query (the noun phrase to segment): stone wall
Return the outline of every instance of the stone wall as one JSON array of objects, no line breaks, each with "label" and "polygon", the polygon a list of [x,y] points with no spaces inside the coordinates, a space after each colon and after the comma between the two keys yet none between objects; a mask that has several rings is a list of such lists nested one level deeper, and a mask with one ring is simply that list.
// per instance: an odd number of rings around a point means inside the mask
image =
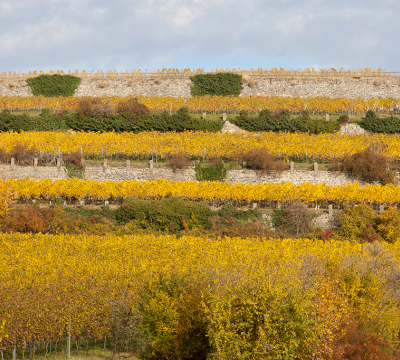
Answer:
[{"label": "stone wall", "polygon": [[[251,76],[248,83],[244,85],[241,96],[290,96],[313,97],[317,96],[353,98],[359,97],[369,99],[374,97],[393,98],[400,98],[400,78],[393,77],[371,78],[359,78],[343,77],[339,78],[293,77],[283,77]],[[83,79],[74,96],[140,96],[159,96],[190,97],[190,89],[191,83],[190,78],[162,78],[158,79],[152,78],[125,80],[112,79],[100,80]],[[24,80],[13,82],[2,80],[0,84],[0,96],[32,96],[29,88]]]},{"label": "stone wall", "polygon": [[[330,186],[338,185],[339,186],[351,183],[358,182],[351,177],[349,177],[344,174],[325,171],[320,170],[316,176],[313,171],[303,170],[295,170],[293,175],[288,171],[284,171],[280,174],[273,173],[269,175],[263,175],[257,171],[245,169],[246,170],[229,170],[227,176],[227,181],[231,184],[241,183],[246,184],[291,182],[297,185],[304,183],[318,184],[319,183],[325,183]],[[88,166],[85,172],[85,179],[90,180],[98,180],[102,181],[107,180],[117,181],[128,180],[136,180],[146,181],[160,179],[168,179],[174,181],[182,181],[195,180],[195,172],[193,167],[183,170],[178,170],[174,173],[171,168],[154,168],[152,172],[149,168],[130,168],[129,170],[123,167],[108,167],[105,173],[102,167]],[[33,166],[15,166],[14,170],[11,170],[10,165],[0,165],[0,178],[4,180],[13,179],[27,179],[31,178],[42,179],[50,179],[54,180],[67,178],[63,167],[59,172],[55,166],[38,166],[35,172]]]}]

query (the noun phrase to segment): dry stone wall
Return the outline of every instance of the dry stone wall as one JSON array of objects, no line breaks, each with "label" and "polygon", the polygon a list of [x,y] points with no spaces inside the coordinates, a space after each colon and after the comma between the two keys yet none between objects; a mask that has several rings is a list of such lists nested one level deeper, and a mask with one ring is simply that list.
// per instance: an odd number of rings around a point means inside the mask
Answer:
[{"label": "dry stone wall", "polygon": [[[284,96],[293,97],[297,96],[308,97],[323,96],[337,98],[361,98],[368,99],[376,97],[391,98],[400,98],[400,78],[394,77],[370,78],[337,78],[269,77],[251,76],[248,83],[244,84],[241,96]],[[126,80],[114,79],[94,80],[84,77],[74,96],[159,96],[190,97],[191,80],[186,77],[180,78],[150,78]],[[32,96],[29,88],[24,80],[13,82],[2,80],[0,84],[0,96]]]},{"label": "dry stone wall", "polygon": [[[339,186],[359,181],[342,173],[337,173],[319,170],[316,176],[314,171],[302,170],[295,170],[293,175],[288,171],[284,171],[280,174],[276,173],[272,173],[268,175],[263,175],[257,171],[245,169],[246,170],[230,170],[227,174],[227,181],[231,184],[241,183],[246,184],[291,182],[297,185],[304,183],[318,184],[319,183],[325,183],[330,186],[338,185]],[[148,181],[159,179],[168,179],[174,181],[183,181],[196,180],[194,167],[182,170],[178,170],[174,173],[171,168],[154,168],[152,171],[148,168],[140,168],[110,167],[104,172],[102,167],[88,166],[85,171],[85,179],[102,181],[109,180],[115,181],[132,180]],[[13,171],[9,165],[0,165],[0,178],[4,180],[15,179],[28,179],[32,178],[57,180],[66,178],[66,173],[62,167],[59,172],[55,166],[38,166],[36,172],[33,166],[15,166]]]}]

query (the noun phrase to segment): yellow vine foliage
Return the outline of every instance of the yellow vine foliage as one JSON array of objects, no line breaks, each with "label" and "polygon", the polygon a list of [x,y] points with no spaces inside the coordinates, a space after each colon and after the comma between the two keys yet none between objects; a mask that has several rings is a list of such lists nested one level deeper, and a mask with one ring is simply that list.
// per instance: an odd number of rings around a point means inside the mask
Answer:
[{"label": "yellow vine foliage", "polygon": [[132,197],[147,199],[159,199],[174,196],[178,196],[193,200],[209,201],[213,200],[226,201],[239,201],[254,202],[261,201],[282,203],[296,199],[307,202],[320,204],[330,202],[342,204],[358,204],[362,203],[377,204],[400,204],[400,188],[391,184],[383,186],[370,184],[363,186],[357,183],[353,183],[341,186],[328,186],[324,184],[315,184],[305,183],[298,185],[288,182],[283,183],[233,184],[218,182],[208,182],[157,180],[144,182],[137,180],[126,180],[117,182],[74,179],[53,180],[20,179],[22,180],[9,180],[2,182],[20,197],[27,199],[52,199],[56,197],[90,199],[124,199]]},{"label": "yellow vine foliage", "polygon": [[380,68],[375,70],[368,68],[353,70],[338,69],[332,68],[328,69],[322,68],[318,69],[314,68],[301,69],[267,68],[260,68],[247,70],[239,68],[229,68],[213,69],[207,72],[203,68],[193,69],[187,68],[183,69],[171,68],[165,68],[154,71],[147,71],[148,69],[109,70],[103,71],[104,70],[90,71],[85,69],[80,71],[77,69],[72,71],[56,70],[43,71],[41,70],[29,71],[29,73],[25,73],[13,71],[4,71],[0,73],[1,77],[10,80],[19,80],[37,76],[43,74],[68,74],[90,79],[130,79],[134,78],[171,77],[189,77],[197,74],[214,73],[233,73],[245,75],[260,76],[277,76],[281,77],[290,76],[317,77],[383,77],[394,76],[389,72]]},{"label": "yellow vine foliage", "polygon": [[[362,262],[375,260],[368,245],[341,241],[324,241],[305,239],[262,240],[258,239],[191,237],[140,235],[135,236],[35,235],[14,233],[0,235],[0,325],[0,346],[26,345],[32,338],[38,340],[45,338],[57,341],[67,331],[68,317],[72,318],[71,335],[75,337],[89,333],[92,338],[99,338],[108,332],[111,300],[123,293],[136,294],[145,281],[155,281],[160,275],[197,276],[204,278],[211,284],[204,292],[208,299],[203,305],[210,327],[210,336],[217,350],[223,353],[244,353],[249,339],[246,324],[235,320],[241,317],[239,311],[253,308],[256,314],[265,317],[265,325],[260,331],[267,329],[270,308],[281,309],[277,314],[285,314],[289,302],[295,306],[297,313],[308,318],[304,347],[313,348],[322,358],[329,358],[341,324],[346,322],[354,302],[361,301],[357,306],[381,323],[381,333],[389,340],[395,339],[400,320],[392,310],[396,308],[381,289],[383,285],[379,270],[366,284],[360,274],[343,279],[348,261],[357,257]],[[380,249],[387,252],[398,262],[400,258],[400,244],[380,244]],[[160,299],[170,307],[171,315],[174,319],[174,304],[160,295]],[[174,332],[173,322],[159,324],[163,329]],[[276,351],[281,345],[274,336],[270,341]],[[261,342],[252,344],[256,350],[264,351]],[[273,320],[285,326],[285,317]],[[260,334],[260,339],[267,339],[270,333]],[[158,309],[161,304],[154,304],[154,309]],[[233,309],[234,304],[244,305]]]},{"label": "yellow vine foliage", "polygon": [[164,157],[172,154],[183,153],[189,156],[204,157],[224,157],[235,159],[242,154],[251,150],[261,148],[280,158],[297,157],[304,157],[320,159],[337,159],[364,150],[372,144],[383,144],[383,154],[393,160],[400,158],[400,134],[391,135],[380,134],[356,136],[335,134],[326,134],[312,135],[305,133],[294,134],[290,133],[250,133],[246,134],[194,132],[175,133],[143,132],[137,134],[131,133],[118,133],[110,132],[106,133],[82,132],[23,132],[19,133],[13,132],[0,133],[0,149],[11,154],[15,144],[18,143],[30,149],[47,153],[57,153],[59,148],[62,153],[74,152],[82,150],[85,155],[110,156],[117,153],[129,156],[151,156],[152,154]]},{"label": "yellow vine foliage", "polygon": [[[139,102],[147,106],[151,111],[176,110],[182,107],[188,107],[190,111],[223,112],[247,110],[251,112],[255,112],[261,109],[271,109],[284,108],[296,112],[306,110],[331,113],[351,111],[355,113],[364,113],[368,110],[375,110],[388,111],[399,105],[400,100],[393,98],[372,98],[367,100],[362,98],[356,98],[352,99],[346,98],[310,97],[256,96],[241,97],[205,96],[184,98],[186,97],[156,96],[151,97],[139,96],[137,98]],[[8,109],[25,111],[28,110],[39,110],[45,108],[49,108],[55,110],[76,110],[79,103],[83,98],[79,97],[57,97],[31,96],[27,97],[15,96],[0,96],[0,110]],[[111,102],[116,105],[133,97],[102,96],[103,100]]]}]

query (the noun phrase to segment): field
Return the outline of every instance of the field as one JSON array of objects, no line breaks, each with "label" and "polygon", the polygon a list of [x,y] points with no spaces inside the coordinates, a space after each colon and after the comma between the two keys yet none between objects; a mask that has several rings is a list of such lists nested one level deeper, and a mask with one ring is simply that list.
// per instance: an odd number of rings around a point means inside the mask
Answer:
[{"label": "field", "polygon": [[[400,274],[400,192],[397,179],[400,161],[398,99],[354,99],[204,96],[188,98],[156,97],[121,98],[33,97],[0,97],[0,160],[10,171],[9,180],[0,179],[0,350],[2,359],[63,358],[68,357],[97,360],[129,357],[136,360],[243,360],[247,359],[322,360],[392,360],[400,358],[400,293],[397,285]],[[167,169],[173,174],[192,168],[196,181],[148,180],[101,181],[84,179],[88,164],[107,167],[107,161],[122,168],[129,159],[131,168]],[[315,162],[332,174],[346,174],[353,183],[329,186],[325,183],[291,182],[274,183],[264,181],[266,174],[279,176],[284,171],[312,171]],[[258,172],[260,181],[256,184],[231,184],[224,180],[233,168]],[[58,165],[66,175],[63,180],[36,178],[33,168]],[[381,71],[343,72],[330,69],[323,76],[391,76]],[[236,133],[220,133],[224,122],[222,113],[242,130]],[[360,128],[364,135],[342,135],[338,129],[347,123]],[[202,71],[159,71],[155,76],[189,76]],[[14,167],[27,169],[31,179],[12,179]],[[291,71],[258,69],[255,73],[297,76]],[[144,74],[135,72],[117,76],[140,77]],[[297,75],[321,76],[312,70]],[[37,74],[19,74],[21,80]],[[11,79],[18,74],[3,74]]]}]

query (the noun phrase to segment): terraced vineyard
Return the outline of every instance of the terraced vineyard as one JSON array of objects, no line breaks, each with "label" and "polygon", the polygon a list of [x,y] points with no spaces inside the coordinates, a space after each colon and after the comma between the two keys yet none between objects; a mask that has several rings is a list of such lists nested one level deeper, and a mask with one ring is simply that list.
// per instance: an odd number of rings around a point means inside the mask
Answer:
[{"label": "terraced vineyard", "polygon": [[[254,97],[197,97],[185,98],[157,97],[85,99],[74,97],[0,97],[0,109],[7,109],[0,116],[0,158],[12,175],[15,167],[47,165],[63,167],[68,180],[23,179],[0,180],[0,351],[3,358],[65,357],[69,349],[93,354],[106,351],[123,356],[130,354],[142,359],[198,360],[221,359],[398,359],[400,348],[400,298],[398,287],[400,272],[400,192],[395,175],[400,161],[400,138],[396,132],[398,119],[392,110],[398,106],[398,99],[354,99]],[[163,179],[147,181],[97,181],[84,179],[86,163],[108,160],[144,162],[146,167],[156,157],[174,173],[194,164],[197,181],[174,181]],[[343,172],[354,178],[354,183],[341,186],[319,184],[267,183],[262,175],[269,173],[280,174],[292,161],[310,168],[309,161],[322,163],[334,173]],[[230,184],[224,180],[231,165],[261,173],[257,184]],[[232,113],[247,110],[229,119],[250,129],[246,132],[221,134],[220,112]],[[366,135],[342,135],[337,131],[341,125],[352,122],[366,126]],[[158,77],[194,75],[200,72],[161,72]],[[147,120],[162,130],[141,132]],[[361,76],[390,76],[366,68]],[[330,112],[335,126],[326,126],[325,118],[315,118]],[[382,117],[370,110],[386,110],[391,116]],[[330,70],[325,76],[343,76],[343,72]],[[98,124],[100,131],[87,131],[90,124]],[[297,75],[274,69],[276,75]],[[203,112],[214,118],[206,120],[198,116]],[[78,131],[65,130],[72,122]],[[144,74],[136,72],[123,76],[138,77]],[[32,109],[29,117],[20,113]],[[261,131],[262,126],[275,131]]]}]

